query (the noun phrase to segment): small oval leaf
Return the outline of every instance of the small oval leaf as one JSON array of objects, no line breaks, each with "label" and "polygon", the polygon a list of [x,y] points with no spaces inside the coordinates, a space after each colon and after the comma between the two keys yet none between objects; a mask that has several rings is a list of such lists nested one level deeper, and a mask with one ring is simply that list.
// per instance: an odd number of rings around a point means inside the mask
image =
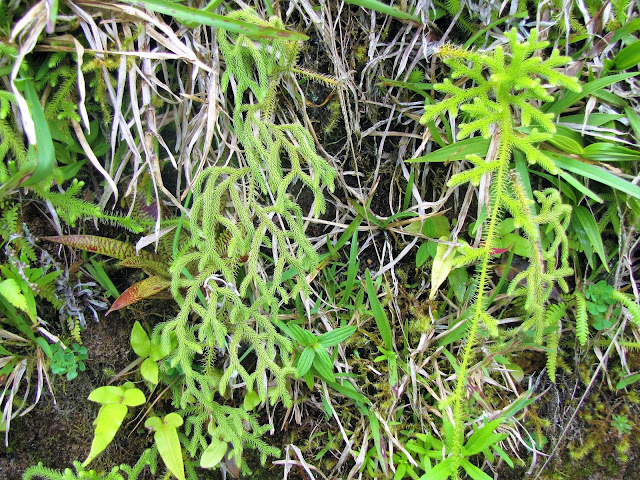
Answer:
[{"label": "small oval leaf", "polygon": [[226,442],[219,440],[214,439],[212,442],[203,453],[201,458],[200,465],[203,468],[212,468],[217,466],[224,457],[227,451],[228,447]]},{"label": "small oval leaf", "polygon": [[143,378],[151,383],[155,385],[158,383],[158,377],[159,369],[157,363],[149,358],[146,358],[143,362],[140,368],[140,372]]},{"label": "small oval leaf", "polygon": [[144,329],[138,321],[136,321],[132,329],[131,333],[130,342],[133,349],[136,354],[140,357],[144,358],[149,356],[151,347],[151,342],[148,335]]}]

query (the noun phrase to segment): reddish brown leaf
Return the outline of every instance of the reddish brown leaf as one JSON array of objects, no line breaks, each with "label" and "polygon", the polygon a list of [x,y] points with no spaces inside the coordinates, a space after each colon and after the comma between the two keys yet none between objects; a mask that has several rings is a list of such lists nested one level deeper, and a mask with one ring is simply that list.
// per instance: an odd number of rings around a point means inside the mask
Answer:
[{"label": "reddish brown leaf", "polygon": [[87,251],[97,253],[122,260],[132,257],[138,257],[161,263],[165,260],[160,256],[153,253],[142,250],[136,254],[135,246],[124,242],[109,238],[90,235],[67,235],[63,236],[58,236],[42,237],[42,239]]},{"label": "reddish brown leaf", "polygon": [[153,295],[169,287],[171,283],[169,279],[154,275],[131,286],[118,297],[111,307],[105,314],[106,316],[113,311],[123,308]]}]

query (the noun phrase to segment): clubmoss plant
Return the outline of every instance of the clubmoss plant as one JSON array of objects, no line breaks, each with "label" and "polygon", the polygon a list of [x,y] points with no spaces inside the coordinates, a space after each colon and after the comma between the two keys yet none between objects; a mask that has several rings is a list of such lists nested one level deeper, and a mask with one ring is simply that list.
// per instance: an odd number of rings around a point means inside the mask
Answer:
[{"label": "clubmoss plant", "polygon": [[[553,69],[569,63],[570,58],[561,56],[555,49],[547,60],[534,55],[548,46],[548,42],[537,41],[537,30],[532,30],[528,39],[520,43],[515,29],[505,34],[509,42],[510,55],[500,46],[490,53],[470,51],[447,45],[442,47],[440,54],[451,69],[450,78],[433,88],[448,95],[445,99],[433,105],[427,105],[421,122],[426,124],[447,111],[455,118],[461,110],[464,116],[457,137],[459,141],[478,133],[493,141],[486,159],[473,154],[466,157],[473,168],[454,175],[448,185],[453,187],[469,182],[478,186],[483,177],[491,182],[488,216],[483,225],[483,241],[478,248],[462,248],[458,266],[477,262],[477,292],[467,323],[467,335],[463,347],[454,395],[445,400],[445,404],[452,404],[455,429],[452,450],[451,478],[457,478],[463,456],[464,432],[463,406],[465,399],[468,366],[474,350],[475,340],[482,324],[494,337],[499,333],[496,319],[488,314],[492,251],[498,247],[497,225],[507,211],[528,238],[532,253],[529,266],[512,281],[509,288],[511,294],[524,297],[525,320],[522,329],[534,328],[536,340],[542,341],[545,329],[545,307],[555,282],[566,292],[567,286],[563,277],[571,273],[568,261],[568,244],[566,233],[571,209],[562,203],[557,190],[549,189],[529,195],[519,175],[512,170],[511,161],[514,150],[519,150],[531,165],[537,164],[552,174],[558,174],[557,166],[535,145],[550,137],[555,128],[552,115],[543,113],[537,105],[554,99],[547,90],[554,86],[562,86],[574,91],[580,91],[578,81]],[[555,239],[547,244],[541,238],[540,229],[541,224],[553,229]],[[533,126],[529,134],[522,134],[517,129],[521,127]]]},{"label": "clubmoss plant", "polygon": [[[281,77],[292,73],[299,48],[298,43],[290,40],[255,40],[243,35],[220,31],[218,40],[227,67],[221,83],[226,92],[234,81],[233,125],[244,154],[228,166],[212,166],[199,175],[193,186],[193,204],[184,225],[191,239],[182,246],[171,267],[171,291],[181,309],[176,317],[156,327],[154,333],[167,347],[174,337],[178,347],[170,354],[169,363],[184,372],[184,389],[175,389],[175,403],[184,410],[188,452],[193,456],[204,446],[222,437],[232,444],[234,457],[239,465],[244,443],[260,450],[262,460],[278,451],[258,438],[264,430],[245,410],[221,405],[213,399],[215,394],[226,395],[230,386],[243,382],[248,392],[256,391],[261,401],[281,399],[287,406],[292,402],[288,388],[288,377],[296,373],[292,361],[293,344],[274,325],[281,304],[310,291],[305,277],[318,265],[318,255],[305,235],[302,209],[291,197],[291,186],[300,180],[314,197],[313,215],[324,211],[323,187],[333,188],[334,170],[316,152],[311,135],[298,123],[278,123],[273,118]],[[275,18],[267,23],[248,10],[228,15],[235,19],[282,28],[282,22]],[[225,356],[224,374],[220,377],[216,363],[219,353]],[[289,290],[286,273],[294,286]],[[250,353],[250,361],[241,361]]]}]

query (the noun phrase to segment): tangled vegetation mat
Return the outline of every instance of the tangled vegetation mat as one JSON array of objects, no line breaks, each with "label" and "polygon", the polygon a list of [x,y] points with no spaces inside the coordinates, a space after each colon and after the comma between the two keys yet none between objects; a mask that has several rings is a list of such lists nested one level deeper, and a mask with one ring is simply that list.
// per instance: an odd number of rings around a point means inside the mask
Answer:
[{"label": "tangled vegetation mat", "polygon": [[212,0],[32,1],[0,0],[0,405],[4,446],[0,450],[0,476],[4,479],[423,479],[640,479],[640,294],[637,283],[640,206],[639,4],[628,0],[473,1],[391,0]]}]

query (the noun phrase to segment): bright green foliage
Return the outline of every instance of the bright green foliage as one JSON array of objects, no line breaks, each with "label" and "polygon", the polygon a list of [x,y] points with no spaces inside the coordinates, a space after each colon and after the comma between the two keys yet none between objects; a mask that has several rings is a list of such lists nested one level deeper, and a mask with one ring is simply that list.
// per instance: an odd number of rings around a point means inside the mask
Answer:
[{"label": "bright green foliage", "polygon": [[127,475],[126,480],[136,480],[145,468],[149,466],[152,474],[155,473],[157,460],[157,452],[153,449],[147,449],[133,467],[124,464],[119,466],[113,467],[109,472],[103,473],[96,472],[94,469],[86,470],[79,461],[74,461],[73,463],[76,473],[74,473],[68,468],[61,472],[43,466],[42,462],[35,466],[30,467],[23,473],[23,480],[30,480],[38,478],[49,480],[125,480],[123,473]]},{"label": "bright green foliage", "polygon": [[82,464],[84,468],[110,444],[128,412],[128,407],[133,406],[138,406],[145,403],[146,399],[142,391],[136,388],[130,382],[120,386],[108,386],[100,387],[92,391],[87,399],[103,404],[94,422],[96,428],[90,452],[87,458]]},{"label": "bright green foliage", "polygon": [[52,354],[50,366],[52,373],[60,375],[66,375],[67,380],[72,380],[77,377],[79,371],[84,371],[86,367],[83,361],[88,358],[88,352],[86,348],[75,343],[65,350],[62,348],[60,343],[57,343],[51,348]]},{"label": "bright green foliage", "polygon": [[581,292],[577,291],[573,293],[574,295],[576,306],[576,335],[582,347],[586,344],[588,336],[588,324],[587,307],[586,300],[584,296]]},{"label": "bright green foliage", "polygon": [[[545,325],[545,307],[555,281],[565,290],[567,286],[562,277],[572,272],[568,264],[568,246],[566,231],[570,217],[570,207],[561,204],[559,193],[551,189],[534,193],[539,206],[536,214],[535,201],[527,193],[518,175],[510,169],[513,150],[520,150],[531,165],[537,164],[552,174],[559,172],[552,160],[535,147],[538,143],[547,140],[555,129],[552,115],[543,113],[533,102],[547,102],[554,99],[546,90],[552,86],[562,86],[575,91],[581,90],[577,81],[553,69],[569,62],[571,58],[560,56],[556,49],[547,60],[533,54],[548,47],[548,42],[538,42],[536,30],[532,30],[528,39],[522,43],[518,42],[517,33],[514,29],[504,35],[509,41],[509,54],[500,46],[490,53],[475,52],[446,45],[439,52],[451,70],[450,78],[434,86],[435,90],[448,94],[445,99],[427,107],[421,121],[426,124],[447,111],[454,117],[462,110],[466,118],[459,126],[457,138],[461,140],[477,133],[492,140],[486,159],[474,154],[466,157],[474,167],[454,175],[449,182],[450,187],[469,182],[478,186],[483,178],[491,182],[488,217],[483,226],[483,244],[478,248],[461,248],[457,266],[478,262],[476,302],[470,307],[467,337],[459,367],[455,395],[444,402],[453,402],[455,431],[451,445],[452,478],[457,478],[458,469],[462,464],[462,448],[464,436],[463,406],[468,365],[481,323],[494,335],[498,333],[497,321],[487,313],[489,297],[490,265],[492,252],[499,247],[497,229],[504,212],[510,213],[530,244],[532,253],[528,268],[514,279],[509,288],[511,294],[523,297],[526,316],[523,328],[534,328],[537,341],[542,341]],[[554,231],[550,242],[539,233],[541,224]],[[527,136],[516,131],[517,126],[535,126]],[[527,286],[520,286],[518,282],[527,279]],[[555,336],[548,339],[553,345]]]},{"label": "bright green foliage", "polygon": [[336,345],[347,339],[356,331],[356,327],[341,327],[317,336],[308,331],[303,329],[297,325],[293,324],[287,327],[287,332],[296,343],[303,348],[302,352],[297,356],[296,361],[297,373],[298,377],[304,377],[310,389],[313,387],[313,381],[314,373],[326,381],[335,381],[335,377],[333,373],[333,363],[326,349]]},{"label": "bright green foliage", "polygon": [[560,328],[559,322],[566,312],[567,305],[563,303],[558,305],[551,305],[547,306],[545,317],[545,323],[550,332],[547,341],[547,373],[551,381],[555,383],[555,375],[557,364],[558,347],[560,336],[559,334]]},{"label": "bright green foliage", "polygon": [[611,426],[617,430],[618,436],[626,435],[630,433],[633,427],[633,423],[626,415],[620,414],[612,415]]},{"label": "bright green foliage", "polygon": [[163,349],[158,338],[154,338],[153,343],[138,321],[136,321],[132,330],[130,340],[131,345],[135,353],[141,358],[142,362],[140,368],[140,372],[143,378],[154,385],[158,383],[159,366],[157,362],[168,355],[175,346],[175,342],[170,343],[170,350]]},{"label": "bright green foliage", "polygon": [[[323,187],[333,188],[334,170],[316,153],[312,136],[298,123],[274,123],[272,116],[281,75],[291,74],[299,48],[298,43],[285,39],[256,41],[244,35],[219,32],[220,49],[227,65],[222,81],[223,89],[231,94],[230,82],[235,81],[233,125],[244,155],[231,166],[214,166],[202,171],[193,185],[193,205],[183,227],[189,237],[171,265],[171,291],[181,309],[176,317],[159,325],[154,332],[166,347],[174,335],[178,345],[169,356],[170,366],[184,372],[184,390],[176,398],[176,405],[185,410],[185,430],[192,438],[186,445],[191,456],[206,443],[202,427],[209,416],[216,425],[214,437],[224,437],[233,444],[236,460],[241,458],[244,443],[260,449],[262,461],[276,450],[257,439],[263,430],[248,412],[219,405],[213,398],[216,393],[226,394],[230,382],[243,381],[249,391],[257,391],[262,402],[267,400],[267,379],[274,383],[269,392],[273,403],[280,397],[286,405],[292,404],[287,381],[296,371],[291,358],[293,346],[289,339],[279,333],[274,324],[280,305],[310,290],[305,277],[318,265],[318,255],[305,235],[302,210],[289,193],[294,182],[301,181],[314,195],[314,215],[324,211]],[[232,13],[228,17],[281,28],[283,22],[274,18],[267,24],[248,11]],[[214,364],[219,351],[229,359],[221,379]],[[248,347],[254,361],[241,363],[241,348]],[[266,264],[261,251],[265,246],[273,253],[272,264]],[[284,283],[284,272],[294,272],[293,278]],[[282,167],[286,158],[287,171]]]},{"label": "bright green foliage", "polygon": [[168,414],[162,419],[155,417],[148,418],[145,423],[145,427],[153,429],[154,433],[154,439],[159,453],[165,464],[171,473],[179,480],[185,480],[184,467],[180,442],[178,437],[177,428],[183,424],[183,420],[177,413],[173,412]]}]

